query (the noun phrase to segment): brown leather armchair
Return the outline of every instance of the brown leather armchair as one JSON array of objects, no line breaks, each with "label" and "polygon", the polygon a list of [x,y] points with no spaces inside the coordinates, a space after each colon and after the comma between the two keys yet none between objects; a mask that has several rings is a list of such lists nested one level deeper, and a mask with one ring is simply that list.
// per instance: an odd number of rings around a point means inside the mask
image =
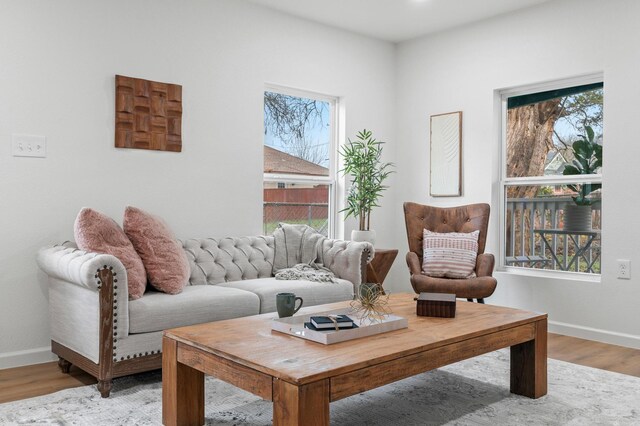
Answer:
[{"label": "brown leather armchair", "polygon": [[[404,206],[405,219],[409,248],[406,259],[411,275],[410,281],[415,292],[452,293],[457,297],[466,298],[470,301],[475,298],[480,303],[484,303],[484,298],[491,296],[496,288],[497,282],[492,276],[495,261],[493,255],[484,253],[490,210],[490,206],[486,204],[475,204],[449,208],[439,208],[405,201]],[[464,279],[438,278],[427,276],[422,273],[423,239],[423,229],[441,233],[452,232],[458,232],[467,233],[479,230],[478,247],[478,253],[475,270],[476,277]]]}]

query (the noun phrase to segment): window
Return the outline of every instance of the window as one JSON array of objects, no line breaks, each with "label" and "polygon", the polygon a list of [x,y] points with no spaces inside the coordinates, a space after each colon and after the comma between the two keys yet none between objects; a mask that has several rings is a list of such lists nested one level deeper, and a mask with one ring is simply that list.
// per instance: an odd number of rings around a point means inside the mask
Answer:
[{"label": "window", "polygon": [[307,224],[326,236],[334,236],[334,201],[335,181],[336,98],[282,88],[269,87],[264,93],[264,134],[263,233],[271,234],[279,222]]},{"label": "window", "polygon": [[511,90],[502,93],[503,116],[503,166],[501,183],[502,193],[501,265],[508,268],[523,268],[593,274],[600,274],[601,242],[603,119],[603,100],[604,88],[602,77],[598,76],[549,85],[535,89]]}]

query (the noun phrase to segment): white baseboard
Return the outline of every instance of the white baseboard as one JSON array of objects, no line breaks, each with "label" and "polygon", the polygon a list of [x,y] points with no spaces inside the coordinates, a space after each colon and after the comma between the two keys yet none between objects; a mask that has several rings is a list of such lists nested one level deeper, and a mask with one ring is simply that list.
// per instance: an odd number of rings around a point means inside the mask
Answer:
[{"label": "white baseboard", "polygon": [[57,360],[57,358],[51,351],[50,345],[45,347],[37,348],[27,350],[3,353],[0,353],[0,370],[10,368],[43,363]]},{"label": "white baseboard", "polygon": [[549,321],[548,326],[550,332],[579,338],[601,342],[621,346],[637,349],[640,349],[640,336],[610,331],[588,327],[554,321]]}]

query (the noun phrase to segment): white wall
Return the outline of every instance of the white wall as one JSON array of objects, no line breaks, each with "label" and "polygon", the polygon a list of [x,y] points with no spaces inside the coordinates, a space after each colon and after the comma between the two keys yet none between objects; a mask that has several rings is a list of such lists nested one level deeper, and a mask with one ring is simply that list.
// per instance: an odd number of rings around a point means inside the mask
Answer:
[{"label": "white wall", "polygon": [[[640,348],[640,262],[638,213],[640,204],[634,190],[640,178],[640,144],[637,139],[640,55],[640,31],[637,24],[640,14],[640,2],[632,0],[599,1],[595,0],[557,0],[537,7],[435,35],[400,44],[397,53],[397,129],[399,174],[396,183],[401,201],[409,200],[443,206],[477,202],[492,203],[492,217],[487,251],[498,252],[499,170],[499,112],[495,108],[496,90],[597,72],[605,72],[605,128],[602,279],[598,283],[533,277],[498,272],[498,287],[490,303],[548,312],[554,331]],[[428,119],[431,114],[463,110],[464,195],[460,198],[442,199],[429,197]],[[629,281],[616,279],[615,259],[631,259],[633,278]]]},{"label": "white wall", "polygon": [[[339,96],[345,105],[347,136],[362,128],[371,128],[379,138],[390,141],[386,149],[387,161],[395,161],[395,87],[394,46],[293,18],[234,0],[196,0],[181,2],[167,0],[103,1],[38,1],[2,0],[0,18],[0,217],[2,243],[0,247],[0,368],[46,360],[50,358],[46,278],[35,266],[35,253],[40,247],[73,238],[74,217],[82,206],[91,206],[121,221],[125,205],[134,205],[163,216],[180,238],[260,234],[262,229],[262,144],[263,88],[267,82]],[[114,78],[115,73],[183,85],[183,150],[182,154],[114,149]],[[12,132],[47,136],[47,159],[12,158],[9,142]],[[391,206],[378,211],[373,223],[383,224],[397,219]],[[395,244],[395,228],[377,227],[381,244]],[[386,199],[392,205],[395,197],[391,190]]]},{"label": "white wall", "polygon": [[[407,248],[401,203],[408,200],[441,205],[491,201],[494,212],[488,249],[498,251],[498,116],[495,111],[495,90],[600,71],[605,74],[605,189],[602,281],[598,283],[496,274],[500,284],[490,302],[549,312],[554,330],[640,348],[640,275],[633,265],[640,265],[634,184],[640,177],[636,159],[640,157],[640,144],[635,142],[636,101],[640,96],[639,3],[633,0],[557,0],[534,8],[395,46],[289,17],[235,0],[193,0],[187,3],[164,0],[110,1],[39,1],[1,0],[0,27],[0,296],[0,368],[47,360],[49,340],[46,279],[34,263],[35,252],[42,246],[72,238],[72,222],[81,206],[92,206],[120,221],[125,205],[135,205],[163,216],[181,238],[257,234],[261,232],[262,90],[266,82],[340,96],[345,108],[347,137],[366,127],[388,143],[385,149],[386,160],[398,163],[388,191],[371,218],[381,247],[397,247],[401,251],[384,286],[394,292],[410,290],[404,258]],[[120,74],[183,84],[183,150],[182,154],[114,149],[114,74]],[[454,110],[464,111],[464,196],[450,200],[428,197],[428,116]],[[14,158],[9,151],[11,133],[46,134],[49,152],[46,159]],[[632,259],[632,281],[615,279],[615,260],[619,258]]]}]

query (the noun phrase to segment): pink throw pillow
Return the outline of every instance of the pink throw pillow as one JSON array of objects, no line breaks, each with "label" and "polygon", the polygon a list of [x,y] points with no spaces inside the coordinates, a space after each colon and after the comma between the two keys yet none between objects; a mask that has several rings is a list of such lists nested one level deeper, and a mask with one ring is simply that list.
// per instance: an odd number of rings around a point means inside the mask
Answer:
[{"label": "pink throw pillow", "polygon": [[132,244],[118,224],[112,219],[90,208],[82,208],[74,223],[74,238],[79,248],[86,251],[113,255],[121,261],[127,272],[127,279],[129,299],[133,300],[141,297],[145,292],[147,281],[146,272],[142,261]]},{"label": "pink throw pillow", "polygon": [[475,276],[475,269],[478,246],[479,231],[475,231],[468,233],[458,233],[454,232],[446,233],[439,233],[423,229],[423,261],[422,270],[424,274],[433,277],[441,277],[463,279]]},{"label": "pink throw pillow", "polygon": [[137,208],[128,206],[125,211],[123,225],[124,231],[140,256],[145,267],[150,284],[156,289],[165,293],[174,294],[180,293],[187,284],[190,274],[190,267],[184,250],[176,240],[172,232],[162,219]]}]

